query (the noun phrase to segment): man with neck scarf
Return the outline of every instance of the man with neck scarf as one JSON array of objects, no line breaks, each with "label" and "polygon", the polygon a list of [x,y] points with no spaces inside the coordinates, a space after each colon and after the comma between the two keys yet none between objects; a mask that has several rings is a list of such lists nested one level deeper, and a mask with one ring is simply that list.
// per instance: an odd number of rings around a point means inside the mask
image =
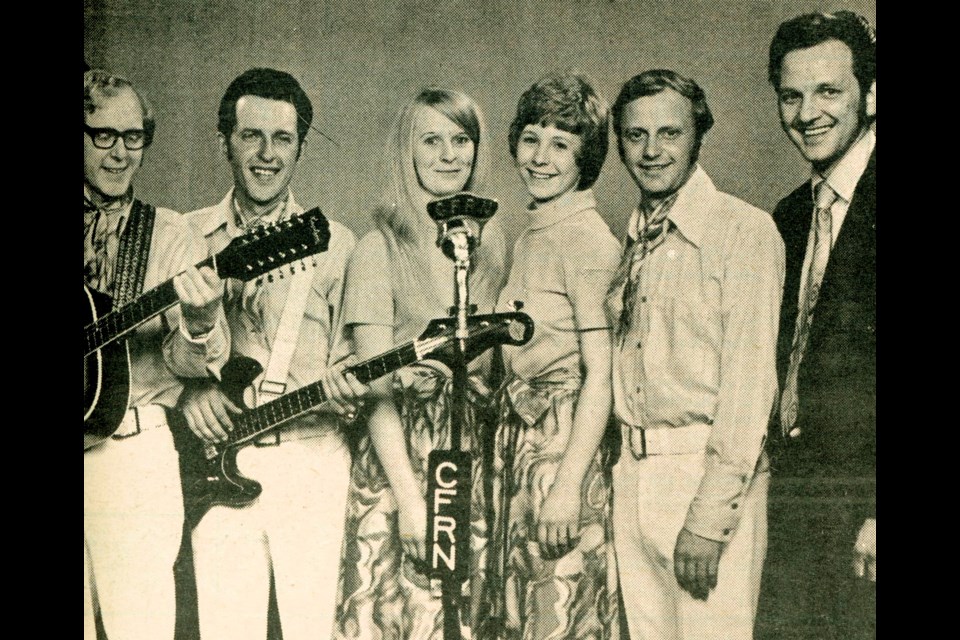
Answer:
[{"label": "man with neck scarf", "polygon": [[182,539],[183,513],[178,462],[165,412],[175,406],[183,386],[174,374],[189,377],[204,376],[223,365],[229,349],[220,301],[223,285],[212,270],[192,267],[203,258],[203,248],[191,244],[184,219],[177,212],[148,206],[133,197],[132,183],[155,131],[151,107],[128,80],[98,69],[84,73],[84,283],[87,288],[112,296],[117,306],[172,278],[181,304],[139,326],[126,339],[130,359],[130,396],[127,414],[113,436],[84,452],[84,638],[96,639],[95,610],[99,610],[105,631],[110,640],[139,639],[172,640],[174,632],[175,608],[173,565]]},{"label": "man with neck scarf", "polygon": [[770,476],[762,448],[776,389],[775,350],[784,267],[783,244],[769,215],[717,189],[697,160],[703,137],[714,122],[703,91],[695,82],[671,71],[652,69],[626,82],[612,109],[620,156],[641,192],[640,202],[630,219],[625,253],[608,295],[608,309],[614,330],[613,351],[614,412],[622,437],[621,455],[613,471],[613,523],[618,572],[630,637],[662,640],[751,639],[766,538],[766,494]]}]

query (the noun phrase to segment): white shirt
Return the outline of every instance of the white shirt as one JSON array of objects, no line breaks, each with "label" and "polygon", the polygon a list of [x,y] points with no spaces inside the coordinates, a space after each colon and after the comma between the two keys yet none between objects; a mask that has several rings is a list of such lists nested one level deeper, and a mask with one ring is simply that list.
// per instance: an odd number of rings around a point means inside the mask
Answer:
[{"label": "white shirt", "polygon": [[[837,196],[830,208],[831,218],[831,249],[835,244],[850,205],[855,189],[867,166],[876,146],[876,134],[870,128],[852,145],[831,172],[825,177],[815,170],[810,178],[813,191],[813,200],[816,201],[816,190],[819,184],[825,181]],[[815,244],[816,222],[816,208],[812,207],[811,212],[812,219],[801,275],[801,281],[798,296],[799,309],[802,307]]]}]

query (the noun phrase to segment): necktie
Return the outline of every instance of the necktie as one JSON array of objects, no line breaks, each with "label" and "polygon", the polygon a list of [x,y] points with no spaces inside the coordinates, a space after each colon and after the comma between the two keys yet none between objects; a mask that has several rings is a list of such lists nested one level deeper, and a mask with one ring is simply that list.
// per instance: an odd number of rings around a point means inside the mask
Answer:
[{"label": "necktie", "polygon": [[638,230],[638,238],[634,241],[628,237],[629,269],[623,291],[622,308],[619,323],[617,329],[617,335],[622,342],[627,332],[633,316],[635,304],[635,291],[640,278],[640,274],[645,258],[665,240],[670,226],[667,216],[676,198],[675,194],[651,212],[644,214],[645,223],[642,228]]},{"label": "necktie", "polygon": [[790,358],[787,377],[780,404],[782,432],[785,436],[796,437],[800,435],[800,428],[795,426],[798,414],[798,377],[799,369],[808,341],[810,328],[832,244],[832,219],[830,209],[837,196],[824,180],[817,187],[815,210],[815,238],[804,290],[800,300],[797,322]]}]

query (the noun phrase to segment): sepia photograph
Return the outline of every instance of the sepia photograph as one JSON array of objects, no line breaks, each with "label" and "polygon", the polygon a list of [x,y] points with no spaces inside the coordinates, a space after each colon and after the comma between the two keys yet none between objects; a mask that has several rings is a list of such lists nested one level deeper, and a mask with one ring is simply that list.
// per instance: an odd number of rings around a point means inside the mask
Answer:
[{"label": "sepia photograph", "polygon": [[84,0],[84,639],[89,640],[853,640],[876,638],[876,0],[333,0],[209,1]]}]

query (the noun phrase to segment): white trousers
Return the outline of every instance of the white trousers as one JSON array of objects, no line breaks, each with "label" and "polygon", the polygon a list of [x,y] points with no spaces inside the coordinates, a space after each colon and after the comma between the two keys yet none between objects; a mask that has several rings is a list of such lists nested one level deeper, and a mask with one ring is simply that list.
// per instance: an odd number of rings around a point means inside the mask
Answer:
[{"label": "white trousers", "polygon": [[278,446],[242,448],[237,456],[240,473],[262,483],[263,493],[251,504],[241,508],[214,506],[194,529],[192,539],[197,588],[200,631],[202,640],[265,640],[267,633],[270,580],[272,572],[284,640],[328,639],[332,636],[350,469],[350,452],[339,433],[332,430],[316,437],[284,442]]},{"label": "white trousers", "polygon": [[741,521],[732,538],[722,551],[718,571],[718,584],[705,601],[695,599],[678,585],[674,572],[673,554],[677,537],[684,524],[689,506],[698,489],[704,470],[704,454],[652,455],[637,461],[626,447],[613,471],[613,513],[615,548],[621,589],[631,640],[752,640],[762,567],[766,550],[766,501],[770,477],[768,471],[758,473],[753,479],[742,504]]},{"label": "white trousers", "polygon": [[109,439],[84,454],[84,640],[96,640],[94,610],[99,606],[108,640],[173,640],[175,624],[175,595],[173,566],[181,543],[183,522],[183,507],[177,454],[168,427],[161,426],[124,440]]}]

